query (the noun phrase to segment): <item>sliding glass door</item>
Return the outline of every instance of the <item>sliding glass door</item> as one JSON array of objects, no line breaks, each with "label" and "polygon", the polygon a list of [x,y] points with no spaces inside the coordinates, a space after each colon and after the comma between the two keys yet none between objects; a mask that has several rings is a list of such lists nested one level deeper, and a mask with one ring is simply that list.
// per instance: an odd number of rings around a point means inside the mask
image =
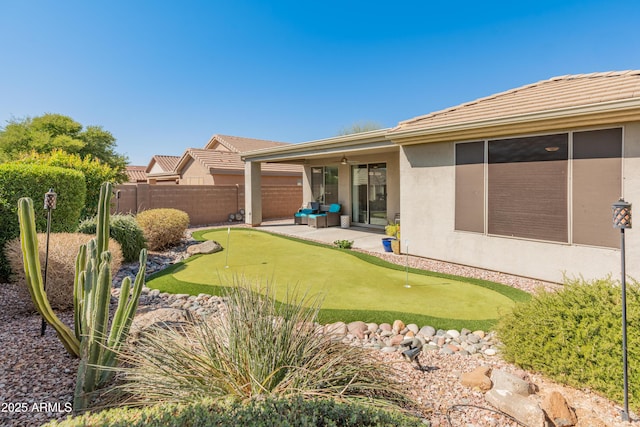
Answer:
[{"label": "sliding glass door", "polygon": [[387,178],[386,163],[376,163],[374,164],[365,164],[355,165],[351,167],[352,183],[352,221],[356,223],[376,225],[381,225],[383,226],[387,224]]},{"label": "sliding glass door", "polygon": [[317,167],[311,167],[311,173],[312,193],[315,201],[326,204],[338,203],[338,168],[334,166],[319,166]]}]

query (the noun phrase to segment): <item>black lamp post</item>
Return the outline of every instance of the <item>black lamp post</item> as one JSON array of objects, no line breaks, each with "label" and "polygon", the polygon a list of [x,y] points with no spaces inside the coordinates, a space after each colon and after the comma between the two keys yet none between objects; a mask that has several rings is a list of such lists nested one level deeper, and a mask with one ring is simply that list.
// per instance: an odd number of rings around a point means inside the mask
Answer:
[{"label": "black lamp post", "polygon": [[[52,188],[45,194],[44,201],[44,208],[47,212],[47,225],[46,238],[45,261],[44,272],[43,285],[45,293],[46,293],[48,263],[49,241],[51,224],[51,216],[52,212],[56,207],[56,203],[57,195]],[[41,336],[45,336],[44,335],[46,328],[46,323],[43,316],[41,323]]]},{"label": "black lamp post", "polygon": [[613,228],[620,228],[621,236],[621,276],[622,298],[622,330],[623,372],[624,402],[624,408],[622,414],[623,421],[629,421],[628,396],[628,373],[627,350],[627,338],[626,299],[626,282],[625,259],[625,229],[632,229],[631,216],[631,204],[621,199],[612,205],[613,213]]}]

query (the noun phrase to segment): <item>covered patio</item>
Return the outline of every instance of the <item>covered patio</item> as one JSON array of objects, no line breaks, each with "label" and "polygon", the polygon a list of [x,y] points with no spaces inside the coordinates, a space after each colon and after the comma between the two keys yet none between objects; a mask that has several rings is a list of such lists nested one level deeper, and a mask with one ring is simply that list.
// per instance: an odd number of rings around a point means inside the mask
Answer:
[{"label": "covered patio", "polygon": [[303,166],[302,189],[303,197],[300,205],[306,206],[310,202],[318,202],[322,205],[340,204],[341,208],[340,214],[349,216],[351,225],[362,227],[382,229],[400,215],[400,150],[398,145],[386,139],[387,129],[372,131],[340,136],[332,138],[285,146],[251,151],[242,153],[242,158],[245,162],[245,221],[248,225],[257,226],[262,223],[262,191],[261,172],[263,164],[297,164]]}]

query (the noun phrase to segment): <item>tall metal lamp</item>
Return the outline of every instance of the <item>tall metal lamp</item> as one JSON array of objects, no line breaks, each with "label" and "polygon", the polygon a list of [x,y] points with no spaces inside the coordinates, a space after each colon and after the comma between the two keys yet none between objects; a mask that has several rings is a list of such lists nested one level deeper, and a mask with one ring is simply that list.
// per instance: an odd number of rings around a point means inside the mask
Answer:
[{"label": "tall metal lamp", "polygon": [[[45,194],[44,199],[44,208],[47,212],[47,223],[46,238],[45,261],[44,271],[43,286],[46,294],[47,277],[48,265],[49,241],[51,225],[51,216],[52,212],[56,207],[57,195],[52,187],[50,190]],[[43,316],[41,323],[41,336],[45,336],[44,335],[46,328],[46,322]]]},{"label": "tall metal lamp", "polygon": [[621,270],[622,304],[622,340],[623,362],[623,376],[624,398],[624,408],[622,414],[623,421],[629,421],[628,394],[628,373],[627,350],[627,329],[626,306],[626,282],[625,259],[625,229],[632,229],[631,214],[631,203],[626,202],[622,197],[620,200],[612,205],[613,213],[613,227],[620,229],[621,235]]}]

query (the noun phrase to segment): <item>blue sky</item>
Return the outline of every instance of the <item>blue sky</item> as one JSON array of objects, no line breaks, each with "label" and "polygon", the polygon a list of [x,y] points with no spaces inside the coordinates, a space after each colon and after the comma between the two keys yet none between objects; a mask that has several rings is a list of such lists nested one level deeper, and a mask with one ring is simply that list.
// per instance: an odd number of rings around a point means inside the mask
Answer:
[{"label": "blue sky", "polygon": [[214,133],[290,142],[302,142],[334,136],[355,122],[372,121],[388,128],[403,120],[554,76],[599,71],[640,69],[640,2],[635,0],[487,1],[281,1],[236,0],[222,1],[130,1],[0,0],[0,127],[13,118],[34,117],[48,112],[68,115],[84,125],[100,125],[117,137],[117,151],[128,156],[131,164],[146,165],[154,154],[181,155],[187,147],[203,147]]}]

